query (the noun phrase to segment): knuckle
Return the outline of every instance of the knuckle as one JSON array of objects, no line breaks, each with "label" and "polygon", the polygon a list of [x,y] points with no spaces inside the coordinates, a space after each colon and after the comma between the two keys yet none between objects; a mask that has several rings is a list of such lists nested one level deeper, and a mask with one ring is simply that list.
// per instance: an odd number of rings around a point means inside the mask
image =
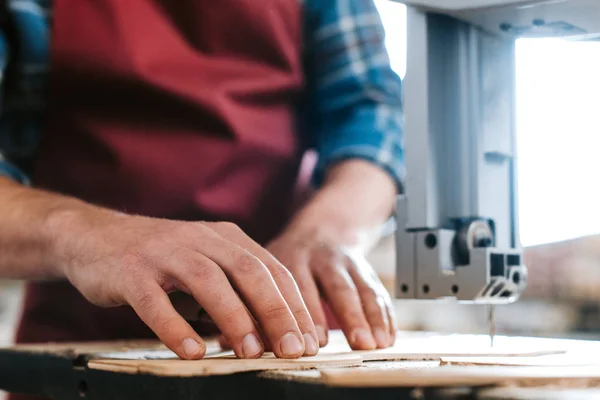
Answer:
[{"label": "knuckle", "polygon": [[208,222],[196,222],[191,224],[195,227],[195,230],[196,234],[209,235],[207,236],[213,237],[218,236],[218,235],[214,229],[216,225],[216,223]]},{"label": "knuckle", "polygon": [[232,233],[241,232],[241,229],[235,224],[231,222],[225,221],[221,221],[223,222],[219,222],[215,223],[215,226],[220,230],[227,233]]},{"label": "knuckle", "polygon": [[361,290],[360,291],[360,295],[363,302],[367,302],[373,304],[379,304],[377,305],[383,304],[383,299],[377,292],[374,288],[368,287]]},{"label": "knuckle", "polygon": [[290,312],[288,308],[282,305],[275,305],[268,307],[264,310],[263,314],[266,319],[273,320],[280,322],[284,320],[288,316]]},{"label": "knuckle", "polygon": [[229,310],[223,313],[222,317],[223,323],[226,327],[236,326],[239,325],[243,317],[246,313],[245,308],[241,306],[237,306],[232,308]]},{"label": "knuckle", "polygon": [[275,264],[276,265],[272,265],[269,269],[271,274],[274,279],[285,279],[292,280],[294,279],[292,273],[285,267],[283,265]]},{"label": "knuckle", "polygon": [[349,322],[351,324],[362,324],[364,320],[364,316],[361,312],[354,310],[347,310],[345,314],[344,315],[345,320]]},{"label": "knuckle", "polygon": [[153,319],[154,326],[156,326],[159,331],[159,333],[166,332],[166,333],[171,332],[177,332],[177,326],[178,322],[176,317],[173,317],[162,319],[158,315]]},{"label": "knuckle", "polygon": [[196,224],[187,222],[179,223],[172,229],[172,231],[167,233],[167,237],[171,237],[171,235],[178,238],[192,238],[198,235],[198,233],[202,231],[201,229],[201,225]]},{"label": "knuckle", "polygon": [[238,253],[235,257],[235,270],[239,273],[244,275],[248,275],[263,272],[261,271],[265,268],[261,261],[256,257],[248,253]]},{"label": "knuckle", "polygon": [[385,302],[384,298],[377,293],[377,291],[370,289],[360,290],[360,294],[361,302],[364,307],[368,307],[381,310],[385,308]]},{"label": "knuckle", "polygon": [[329,284],[331,288],[330,290],[337,294],[341,296],[356,295],[357,291],[356,289],[348,280],[339,278],[341,279],[332,279]]},{"label": "knuckle", "polygon": [[313,320],[309,312],[305,310],[302,309],[294,311],[294,315],[295,317],[298,322],[302,322],[306,323]]},{"label": "knuckle", "polygon": [[150,313],[154,311],[155,306],[155,302],[151,291],[143,287],[134,287],[132,291],[131,298],[131,302],[137,305],[140,310],[145,313]]},{"label": "knuckle", "polygon": [[187,272],[189,279],[193,279],[201,281],[209,280],[213,276],[215,272],[215,265],[209,262],[195,262],[191,263],[187,270]]}]

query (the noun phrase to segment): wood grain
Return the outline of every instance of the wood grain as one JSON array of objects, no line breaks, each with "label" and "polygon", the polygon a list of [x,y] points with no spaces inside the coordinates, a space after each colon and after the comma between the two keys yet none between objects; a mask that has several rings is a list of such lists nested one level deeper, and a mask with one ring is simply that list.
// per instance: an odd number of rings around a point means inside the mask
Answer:
[{"label": "wood grain", "polygon": [[471,366],[475,365],[486,366],[535,366],[558,367],[563,366],[567,367],[572,366],[596,366],[600,367],[600,361],[594,357],[590,357],[590,354],[586,354],[574,355],[569,353],[557,355],[545,355],[534,357],[441,357],[440,362],[441,365],[454,365]]},{"label": "wood grain", "polygon": [[359,366],[362,362],[362,356],[355,354],[325,355],[319,355],[312,357],[305,357],[298,359],[278,359],[271,352],[258,359],[237,359],[234,355],[215,358],[207,358],[195,361],[171,360],[133,360],[99,359],[88,361],[88,368],[133,374],[144,373],[161,376],[174,376],[183,377],[217,375],[224,375],[242,372],[273,370],[295,370],[312,369],[329,366],[344,367]]},{"label": "wood grain", "polygon": [[301,370],[318,368],[360,366],[364,363],[376,361],[411,361],[433,360],[438,367],[440,359],[456,357],[475,358],[503,358],[525,356],[532,357],[541,355],[565,353],[557,342],[539,344],[539,341],[522,338],[510,338],[498,339],[498,346],[490,347],[487,337],[472,335],[435,335],[399,333],[395,346],[387,349],[368,351],[352,351],[341,332],[335,331],[330,333],[330,343],[314,357],[307,357],[295,360],[278,359],[271,353],[267,353],[258,360],[239,360],[231,351],[208,354],[205,359],[196,361],[186,361],[178,360],[175,354],[163,348],[151,350],[143,349],[129,349],[125,351],[97,353],[88,364],[89,368],[115,371],[125,373],[145,373],[163,376],[198,376],[232,374],[240,372],[278,370]]},{"label": "wood grain", "polygon": [[495,385],[525,384],[529,386],[542,385],[551,383],[575,381],[581,384],[591,385],[600,382],[600,369],[595,366],[575,367],[525,367],[493,366],[489,367],[479,366],[443,366],[435,368],[387,368],[383,369],[373,368],[342,369],[338,368],[329,369],[325,368],[320,369],[321,377],[324,383],[331,386],[357,387],[430,387],[465,386],[471,387]]}]

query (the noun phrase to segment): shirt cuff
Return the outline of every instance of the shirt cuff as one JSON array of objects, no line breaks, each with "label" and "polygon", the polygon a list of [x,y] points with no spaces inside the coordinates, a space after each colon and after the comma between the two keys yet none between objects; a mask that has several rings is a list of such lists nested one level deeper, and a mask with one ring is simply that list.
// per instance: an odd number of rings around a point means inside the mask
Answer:
[{"label": "shirt cuff", "polygon": [[11,163],[7,160],[0,154],[0,176],[7,177],[15,181],[24,185],[30,185],[30,181],[27,175],[20,169]]},{"label": "shirt cuff", "polygon": [[319,158],[313,176],[313,183],[316,187],[320,187],[323,183],[325,179],[327,171],[330,167],[340,162],[353,159],[359,159],[367,161],[378,166],[388,173],[397,185],[398,193],[403,193],[405,174],[405,166],[403,152],[401,148],[387,150],[377,146],[361,144],[339,148],[334,152],[326,154],[320,153]]}]

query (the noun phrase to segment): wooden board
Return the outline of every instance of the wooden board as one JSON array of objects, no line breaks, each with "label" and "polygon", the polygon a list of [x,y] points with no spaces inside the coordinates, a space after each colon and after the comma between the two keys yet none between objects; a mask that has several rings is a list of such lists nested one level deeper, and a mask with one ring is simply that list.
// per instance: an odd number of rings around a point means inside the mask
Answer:
[{"label": "wooden board", "polygon": [[309,357],[296,360],[282,360],[269,353],[259,360],[237,360],[231,352],[221,352],[215,339],[207,341],[207,358],[199,361],[183,361],[176,359],[175,355],[158,342],[78,343],[17,346],[7,352],[46,353],[71,357],[84,354],[88,368],[110,371],[127,375],[140,373],[164,377],[185,377],[232,374],[249,371],[262,371],[259,376],[265,379],[281,379],[306,382],[335,387],[450,387],[463,386],[478,387],[497,386],[526,388],[530,387],[577,388],[600,387],[600,367],[594,360],[600,352],[600,343],[554,339],[498,337],[494,348],[490,348],[488,338],[482,335],[447,335],[399,332],[397,344],[391,349],[368,352],[351,352],[341,332],[331,332],[329,345],[316,357]]},{"label": "wooden board", "polygon": [[473,366],[442,366],[434,368],[397,368],[393,367],[383,368],[354,368],[344,369],[340,368],[320,369],[321,378],[325,384],[332,386],[357,387],[437,387],[462,386],[471,387],[497,385],[519,385],[536,386],[561,382],[568,385],[575,383],[584,387],[600,384],[600,368],[595,366],[575,367],[547,367]]},{"label": "wooden board", "polygon": [[559,354],[561,355],[546,355],[534,357],[441,357],[439,365],[475,366],[473,365],[488,366],[536,366],[545,367],[596,366],[600,367],[600,360],[587,354],[585,355]]},{"label": "wooden board", "polygon": [[476,398],[479,400],[563,400],[567,399],[578,400],[596,400],[600,399],[600,389],[587,388],[578,388],[572,389],[561,387],[557,388],[550,385],[550,387],[530,387],[526,388],[514,387],[501,387],[489,389],[483,389],[478,392]]},{"label": "wooden board", "polygon": [[316,357],[306,357],[295,360],[278,359],[271,352],[256,360],[238,360],[231,351],[209,354],[203,360],[191,361],[178,360],[175,354],[165,349],[130,349],[123,351],[97,353],[88,364],[89,368],[115,371],[125,373],[145,373],[163,376],[200,376],[229,374],[252,371],[283,370],[298,370],[319,368],[359,366],[367,362],[380,361],[421,360],[433,360],[438,367],[441,358],[450,357],[488,358],[493,357],[507,358],[521,356],[533,357],[543,355],[565,353],[557,343],[547,343],[540,345],[536,340],[513,338],[505,338],[497,340],[498,345],[491,348],[487,337],[475,335],[432,335],[399,333],[395,346],[388,349],[369,351],[352,351],[341,332],[337,331],[330,333],[330,344],[321,350]]},{"label": "wooden board", "polygon": [[298,359],[278,359],[271,352],[258,359],[238,359],[233,356],[226,356],[193,361],[171,360],[130,360],[108,359],[96,359],[88,362],[88,368],[133,374],[142,373],[163,376],[172,376],[185,377],[196,376],[225,375],[242,372],[273,370],[298,370],[320,368],[329,366],[342,367],[360,366],[363,362],[361,356],[356,354],[324,355],[318,355],[314,357],[306,357]]}]

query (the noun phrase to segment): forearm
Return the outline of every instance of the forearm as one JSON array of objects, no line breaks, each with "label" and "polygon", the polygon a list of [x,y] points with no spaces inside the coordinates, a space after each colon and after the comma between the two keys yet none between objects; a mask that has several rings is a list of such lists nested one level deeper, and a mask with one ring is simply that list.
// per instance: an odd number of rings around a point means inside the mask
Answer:
[{"label": "forearm", "polygon": [[364,246],[369,240],[373,233],[387,221],[393,212],[397,190],[396,184],[389,174],[377,166],[362,160],[348,160],[335,165],[328,170],[323,185],[301,211],[293,219],[288,230],[303,229],[317,229],[325,236],[334,235],[341,238],[345,244]]},{"label": "forearm", "polygon": [[63,223],[62,215],[84,213],[97,208],[73,198],[39,190],[20,185],[7,178],[0,177],[0,277],[12,279],[59,279],[64,277],[63,268],[64,260],[63,256],[59,250],[61,241],[71,233],[76,236],[80,228]]}]

